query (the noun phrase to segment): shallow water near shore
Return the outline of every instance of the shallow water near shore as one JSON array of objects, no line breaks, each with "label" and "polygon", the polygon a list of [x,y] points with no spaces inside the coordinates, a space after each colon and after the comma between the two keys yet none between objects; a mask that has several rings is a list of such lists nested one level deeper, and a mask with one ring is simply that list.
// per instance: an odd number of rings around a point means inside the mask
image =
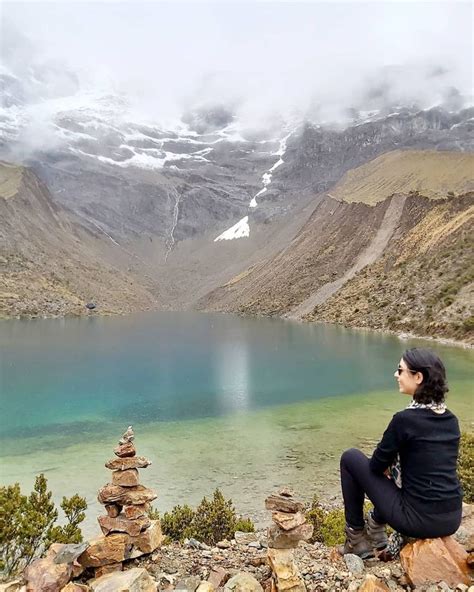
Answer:
[{"label": "shallow water near shore", "polygon": [[[354,445],[370,452],[395,411],[407,405],[407,397],[398,393],[392,374],[405,347],[424,343],[418,340],[402,341],[391,335],[366,334],[323,325],[306,325],[271,319],[246,319],[225,315],[157,313],[114,319],[86,319],[27,321],[0,322],[1,374],[1,484],[19,482],[25,490],[31,489],[36,474],[44,472],[57,501],[78,491],[89,503],[85,532],[88,536],[99,531],[95,518],[101,511],[95,495],[111,474],[103,465],[112,455],[117,439],[130,423],[134,425],[138,453],[149,457],[154,463],[140,473],[142,482],[158,491],[155,506],[162,512],[179,503],[195,504],[218,487],[233,500],[239,512],[251,515],[261,523],[266,518],[262,500],[277,486],[290,485],[307,500],[316,492],[326,498],[338,493],[338,461],[341,451]],[[430,344],[446,361],[451,387],[449,405],[466,429],[472,424],[472,351]]]}]

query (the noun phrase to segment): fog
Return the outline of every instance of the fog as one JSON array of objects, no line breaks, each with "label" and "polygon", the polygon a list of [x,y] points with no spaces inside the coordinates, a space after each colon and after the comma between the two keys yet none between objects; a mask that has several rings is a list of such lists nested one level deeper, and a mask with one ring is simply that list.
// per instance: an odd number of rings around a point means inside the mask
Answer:
[{"label": "fog", "polygon": [[38,86],[23,91],[28,102],[72,95],[85,91],[122,94],[132,104],[135,114],[145,119],[162,120],[179,117],[185,111],[201,106],[226,104],[251,126],[274,119],[305,116],[318,121],[340,120],[349,108],[370,109],[415,102],[424,108],[450,99],[458,105],[472,97],[472,18],[470,2],[308,2],[174,3],[130,2],[3,2],[1,6],[1,58],[6,70],[24,79],[48,64],[41,91]]}]

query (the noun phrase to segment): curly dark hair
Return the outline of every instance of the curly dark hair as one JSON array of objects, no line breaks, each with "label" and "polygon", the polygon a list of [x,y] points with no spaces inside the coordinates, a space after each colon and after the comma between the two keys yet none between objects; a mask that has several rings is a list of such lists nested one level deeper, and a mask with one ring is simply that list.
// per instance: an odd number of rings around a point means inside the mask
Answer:
[{"label": "curly dark hair", "polygon": [[446,378],[446,371],[443,363],[436,353],[431,350],[422,348],[413,348],[405,351],[402,357],[409,369],[415,372],[420,372],[423,376],[423,381],[417,388],[413,397],[416,402],[426,404],[433,402],[436,403],[442,403],[445,399],[445,395],[449,390]]}]

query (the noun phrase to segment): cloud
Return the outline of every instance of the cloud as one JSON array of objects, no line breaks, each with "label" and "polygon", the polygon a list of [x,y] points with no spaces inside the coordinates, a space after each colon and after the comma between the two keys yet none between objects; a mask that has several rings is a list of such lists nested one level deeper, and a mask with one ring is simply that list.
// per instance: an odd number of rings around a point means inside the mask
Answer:
[{"label": "cloud", "polygon": [[44,84],[26,89],[29,100],[65,96],[79,92],[117,93],[127,96],[137,116],[157,120],[176,119],[184,112],[207,105],[223,105],[236,113],[250,125],[257,126],[304,113],[325,120],[340,118],[349,108],[364,109],[378,108],[401,102],[416,102],[425,107],[440,101],[454,88],[462,96],[472,94],[471,66],[472,38],[469,2],[448,2],[352,2],[284,3],[275,2],[213,3],[117,2],[73,3],[65,2],[3,3],[2,34],[2,58],[20,77],[27,78],[33,72]]}]

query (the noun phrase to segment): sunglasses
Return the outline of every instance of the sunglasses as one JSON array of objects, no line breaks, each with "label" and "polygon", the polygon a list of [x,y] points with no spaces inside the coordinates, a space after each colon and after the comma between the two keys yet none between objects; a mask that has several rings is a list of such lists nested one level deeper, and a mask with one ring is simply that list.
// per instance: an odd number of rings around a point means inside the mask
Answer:
[{"label": "sunglasses", "polygon": [[407,368],[403,368],[400,366],[399,365],[396,371],[399,376],[401,375],[404,370],[405,370],[413,374],[416,374],[417,372],[418,371],[414,371]]}]

